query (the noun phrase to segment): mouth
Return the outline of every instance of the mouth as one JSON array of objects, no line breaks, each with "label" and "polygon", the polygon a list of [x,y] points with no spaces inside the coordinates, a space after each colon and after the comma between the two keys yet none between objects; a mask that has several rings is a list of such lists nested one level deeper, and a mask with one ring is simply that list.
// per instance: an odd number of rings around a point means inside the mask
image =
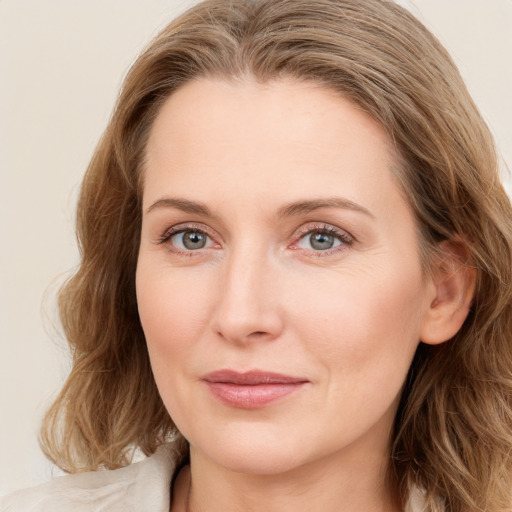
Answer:
[{"label": "mouth", "polygon": [[231,370],[219,370],[201,377],[214,397],[226,405],[237,408],[246,409],[254,409],[266,406],[295,392],[304,387],[309,381],[308,379],[271,372],[267,372],[256,370],[241,373]]}]

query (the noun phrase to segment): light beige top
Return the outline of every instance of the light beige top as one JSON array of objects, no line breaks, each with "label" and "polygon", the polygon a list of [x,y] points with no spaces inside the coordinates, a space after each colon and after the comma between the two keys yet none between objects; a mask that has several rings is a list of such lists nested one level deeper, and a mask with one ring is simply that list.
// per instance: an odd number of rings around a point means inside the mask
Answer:
[{"label": "light beige top", "polygon": [[[0,503],[0,512],[169,512],[171,480],[175,470],[175,453],[170,445],[163,445],[153,455],[142,461],[117,470],[79,473],[56,478],[49,482],[33,488],[16,492],[2,499]],[[414,490],[405,512],[424,512],[424,507],[421,492]]]}]

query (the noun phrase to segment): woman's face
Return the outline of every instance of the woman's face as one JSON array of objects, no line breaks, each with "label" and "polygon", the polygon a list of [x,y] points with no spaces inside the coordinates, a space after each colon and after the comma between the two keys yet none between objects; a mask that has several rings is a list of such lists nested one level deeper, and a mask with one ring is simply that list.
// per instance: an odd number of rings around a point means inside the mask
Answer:
[{"label": "woman's face", "polygon": [[400,392],[421,335],[432,296],[432,285],[422,272],[414,217],[393,176],[394,154],[384,130],[353,103],[318,85],[288,80],[259,84],[250,80],[235,82],[203,79],[187,84],[169,98],[158,115],[149,138],[144,180],[142,237],[137,272],[137,299],[156,382],[169,414],[190,443],[193,455],[226,468],[262,474],[276,473],[313,463],[348,459],[381,465],[389,448],[389,438]]}]

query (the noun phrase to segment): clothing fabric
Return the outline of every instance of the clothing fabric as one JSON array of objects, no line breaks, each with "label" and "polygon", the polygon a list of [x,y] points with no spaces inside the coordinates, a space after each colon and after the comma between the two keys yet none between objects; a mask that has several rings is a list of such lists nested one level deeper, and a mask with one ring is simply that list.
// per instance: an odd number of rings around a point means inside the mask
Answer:
[{"label": "clothing fabric", "polygon": [[74,474],[58,477],[47,483],[9,495],[0,502],[0,512],[170,512],[170,492],[171,480],[176,467],[176,455],[171,445],[163,445],[151,456],[141,461],[117,470],[88,472]]},{"label": "clothing fabric", "polygon": [[[142,461],[117,470],[80,473],[56,478],[49,482],[33,488],[16,492],[4,498],[0,503],[0,512],[169,512],[171,499],[170,491],[171,483],[176,467],[176,454],[171,445],[163,445],[151,456]],[[419,490],[414,489],[405,512],[424,512],[423,496]]]}]

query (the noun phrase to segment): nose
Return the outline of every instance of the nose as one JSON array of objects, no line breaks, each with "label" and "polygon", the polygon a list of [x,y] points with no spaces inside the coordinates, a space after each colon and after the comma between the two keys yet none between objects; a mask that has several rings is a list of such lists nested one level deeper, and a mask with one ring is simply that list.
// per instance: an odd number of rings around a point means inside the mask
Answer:
[{"label": "nose", "polygon": [[279,302],[278,283],[280,278],[278,270],[265,254],[255,252],[249,249],[235,252],[226,260],[213,320],[213,328],[218,336],[233,343],[243,344],[259,340],[271,341],[279,337],[283,329],[283,316]]}]

